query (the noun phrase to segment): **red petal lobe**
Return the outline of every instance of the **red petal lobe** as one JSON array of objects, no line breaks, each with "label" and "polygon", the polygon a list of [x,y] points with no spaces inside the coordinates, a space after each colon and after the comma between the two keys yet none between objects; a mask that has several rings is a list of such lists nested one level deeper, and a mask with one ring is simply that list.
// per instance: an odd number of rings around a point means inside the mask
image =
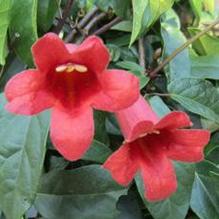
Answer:
[{"label": "red petal lobe", "polygon": [[97,109],[109,111],[114,112],[112,111],[117,111],[125,108],[129,106],[135,102],[138,99],[139,95],[139,82],[136,76],[135,76],[128,72],[120,70],[105,70],[100,79],[100,82],[102,86],[102,92],[94,99],[93,103],[93,107]]},{"label": "red petal lobe", "polygon": [[74,112],[69,112],[65,109],[58,107],[53,109],[51,121],[51,133],[50,133],[52,141],[57,150],[68,160],[73,161],[80,159],[88,149],[93,139],[94,132],[94,128],[93,113],[91,108],[84,109],[80,111]]},{"label": "red petal lobe", "polygon": [[35,43],[32,47],[32,51],[34,59],[34,61],[36,65],[41,72],[47,72],[54,69],[57,65],[64,64],[70,60],[70,55],[63,41],[56,34],[52,33],[47,33],[49,34],[46,34]]},{"label": "red petal lobe", "polygon": [[129,144],[124,144],[115,152],[110,156],[104,164],[103,167],[110,171],[111,174],[114,179],[120,184],[126,186],[131,182],[135,175],[138,169],[137,163],[134,160],[133,154],[131,150],[131,145]]}]

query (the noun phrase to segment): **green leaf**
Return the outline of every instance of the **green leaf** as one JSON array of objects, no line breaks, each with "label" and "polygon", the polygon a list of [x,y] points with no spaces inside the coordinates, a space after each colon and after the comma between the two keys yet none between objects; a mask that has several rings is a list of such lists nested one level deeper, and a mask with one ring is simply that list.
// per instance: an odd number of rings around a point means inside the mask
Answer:
[{"label": "green leaf", "polygon": [[140,207],[138,203],[138,201],[135,193],[130,191],[128,195],[125,195],[120,198],[117,204],[117,207],[120,212],[121,212],[118,218],[115,219],[141,219],[143,218]]},{"label": "green leaf", "polygon": [[[186,39],[183,33],[181,32],[179,22],[180,24],[179,19],[175,12],[172,10],[167,11],[162,17],[161,28],[161,34],[163,39],[164,45],[164,57],[169,56],[178,48],[184,43],[186,42]],[[176,79],[189,77],[191,73],[191,65],[190,61],[189,52],[187,48],[180,53],[172,60],[171,60],[167,69],[165,69],[167,73],[167,75],[170,81]]]},{"label": "green leaf", "polygon": [[[149,79],[145,74],[145,69],[141,66],[138,64],[134,62],[128,61],[124,61],[120,62],[117,62],[116,64],[117,66],[122,68],[128,70],[134,74],[139,78],[140,82],[140,87],[141,89],[146,86],[149,81]],[[143,71],[143,75],[142,73]]]},{"label": "green leaf", "polygon": [[178,102],[184,107],[188,110],[201,116],[208,119],[216,122],[219,123],[219,94],[217,89],[213,86],[211,82],[203,80],[195,79],[183,79],[179,80],[176,80],[170,83],[168,87],[169,93],[170,91],[171,98]]},{"label": "green leaf", "polygon": [[133,26],[131,38],[130,43],[131,46],[137,38],[141,31],[142,22],[145,10],[148,5],[149,1],[147,0],[132,0],[133,12]]},{"label": "green leaf", "polygon": [[98,140],[98,141],[103,143],[107,145],[109,144],[109,140],[106,129],[105,123],[106,119],[106,114],[107,116],[106,112],[99,111],[95,110],[94,112],[95,128],[95,134],[94,139]]},{"label": "green leaf", "polygon": [[154,219],[184,219],[187,213],[189,208],[192,186],[194,178],[194,165],[188,164],[179,163],[175,163],[175,166],[178,180],[178,187],[177,192],[172,195],[171,197],[159,202],[149,202],[144,198],[144,194],[143,183],[139,176],[136,179],[137,186],[144,203],[152,215]]},{"label": "green leaf", "polygon": [[121,22],[115,25],[111,28],[111,30],[115,30],[127,32],[132,32],[132,22],[130,21],[121,21]]},{"label": "green leaf", "polygon": [[4,110],[5,100],[2,94],[0,100],[0,130],[1,128],[0,137],[1,140],[0,147],[0,208],[6,216],[6,218],[15,219],[20,218],[31,205],[34,200],[42,169],[46,150],[46,145],[45,147],[48,132],[49,122],[47,113],[32,117],[25,116],[14,116],[8,113]]},{"label": "green leaf", "polygon": [[[193,46],[197,52],[201,55],[218,55],[219,46],[219,42],[218,38],[207,33],[205,35],[201,37],[193,43]],[[199,33],[200,33],[201,29],[191,27],[191,28],[188,29],[191,35],[193,36]]]},{"label": "green leaf", "polygon": [[121,195],[125,194],[128,191],[114,182],[110,176],[110,174],[99,165],[90,165],[72,170],[52,171],[42,177],[42,179],[39,192],[36,199],[35,206],[42,216],[46,218],[61,219],[71,218],[90,219],[114,219],[118,215],[118,211],[116,209],[116,203]]},{"label": "green leaf", "polygon": [[206,78],[210,79],[219,80],[219,56],[215,55],[210,55],[206,56],[202,56],[192,57],[192,77],[194,77],[202,79],[206,79]]},{"label": "green leaf", "polygon": [[149,4],[144,13],[143,24],[143,28],[142,26],[143,32],[145,32],[144,30],[146,29],[154,23],[162,14],[170,9],[174,2],[174,0],[149,0]]},{"label": "green leaf", "polygon": [[109,147],[108,147],[104,144],[96,140],[93,140],[93,142],[89,149],[82,159],[85,160],[93,161],[95,162],[104,163],[107,158],[109,157],[112,152]]},{"label": "green leaf", "polygon": [[163,117],[164,116],[171,112],[170,110],[160,97],[156,96],[155,96],[149,99],[149,101],[151,106],[156,113],[159,117]]},{"label": "green leaf", "polygon": [[55,17],[57,11],[59,7],[61,0],[43,0],[39,1],[38,2],[37,18],[39,27],[45,32],[49,30],[53,23],[53,21]]},{"label": "green leaf", "polygon": [[18,1],[14,1],[13,6],[11,12],[11,22],[9,27],[10,37],[13,42],[13,47],[18,55],[22,60],[24,62],[29,65],[32,65],[32,61],[31,48],[32,44],[37,40],[37,6],[38,1],[36,0],[20,0]]},{"label": "green leaf", "polygon": [[10,56],[9,54],[9,57],[8,57],[6,65],[4,66],[4,70],[1,77],[0,84],[0,91],[3,92],[6,84],[10,78],[19,72],[20,72],[25,69],[25,65],[16,57]]},{"label": "green leaf", "polygon": [[217,170],[218,168],[209,162],[203,162],[197,165],[198,168],[195,177],[195,181],[193,187],[191,202],[191,207],[194,212],[202,219],[218,219],[219,217],[219,207],[218,209],[219,203],[219,176],[217,175],[211,174],[211,171]]},{"label": "green leaf", "polygon": [[0,0],[0,65],[4,65],[5,63],[5,58],[7,54],[7,44],[6,46],[7,38],[7,32],[10,21],[10,13],[12,5],[12,0]]}]

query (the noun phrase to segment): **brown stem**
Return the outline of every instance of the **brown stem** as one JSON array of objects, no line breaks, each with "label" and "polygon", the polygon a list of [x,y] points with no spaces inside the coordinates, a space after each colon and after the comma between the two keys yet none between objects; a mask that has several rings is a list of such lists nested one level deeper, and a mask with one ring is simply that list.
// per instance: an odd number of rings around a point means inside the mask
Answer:
[{"label": "brown stem", "polygon": [[119,17],[116,17],[116,18],[112,20],[112,21],[107,24],[103,26],[99,29],[94,32],[93,34],[95,35],[99,35],[105,33],[107,31],[113,26],[118,23],[122,21],[123,20]]},{"label": "brown stem", "polygon": [[74,2],[74,0],[68,0],[63,11],[62,16],[59,21],[56,27],[55,27],[53,32],[57,33],[58,34],[59,34],[63,27],[67,18],[68,18],[71,12],[71,9]]},{"label": "brown stem", "polygon": [[106,16],[106,14],[107,13],[103,12],[101,13],[92,19],[85,27],[83,31],[85,36],[86,36],[90,33],[89,32],[95,24],[96,24]]},{"label": "brown stem", "polygon": [[[139,58],[139,62],[140,66],[144,67],[142,68],[144,69],[146,68],[145,55],[144,40],[144,39],[142,36],[138,41]],[[145,71],[140,72],[142,73],[143,76],[145,73]]]},{"label": "brown stem", "polygon": [[66,43],[67,41],[67,43],[72,41],[74,37],[77,32],[76,28],[77,29],[82,29],[89,21],[98,11],[99,10],[96,6],[86,14],[82,20],[81,18],[81,20],[75,28],[73,28],[71,32],[66,36],[65,41]]}]

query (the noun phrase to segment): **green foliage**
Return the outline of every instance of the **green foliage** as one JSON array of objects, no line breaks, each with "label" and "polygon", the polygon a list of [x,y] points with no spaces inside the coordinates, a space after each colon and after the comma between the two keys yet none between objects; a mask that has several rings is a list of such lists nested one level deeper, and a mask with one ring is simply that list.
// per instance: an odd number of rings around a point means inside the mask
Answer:
[{"label": "green foliage", "polygon": [[111,178],[108,172],[99,166],[97,165],[90,165],[72,170],[67,170],[53,171],[47,174],[43,175],[41,182],[39,191],[36,200],[35,205],[37,209],[45,218],[62,219],[69,218],[92,219],[113,219],[120,214],[116,209],[116,203],[119,197],[127,192],[125,188],[118,186]]},{"label": "green foliage", "polygon": [[[170,55],[186,41],[186,39],[183,33],[181,32],[180,28],[180,22],[178,17],[174,11],[172,10],[168,10],[162,17],[161,28],[161,32],[164,44],[164,57],[166,57]],[[188,77],[190,76],[191,66],[189,55],[189,51],[187,48],[179,54],[172,60],[170,62],[167,71],[167,75],[170,81],[171,80]]]},{"label": "green foliage", "polygon": [[[219,39],[218,25],[187,46],[183,51],[179,52],[178,48],[202,31],[219,17],[219,2],[214,0],[97,0],[75,0],[60,32],[59,36],[64,39],[72,32],[77,31],[70,43],[79,43],[87,37],[85,29],[87,24],[92,24],[88,34],[92,34],[118,17],[122,18],[99,35],[108,47],[111,57],[110,68],[114,68],[126,70],[137,76],[140,81],[141,94],[147,98],[153,109],[160,118],[172,111],[176,110],[186,111],[191,118],[195,128],[205,128],[210,130],[212,134],[211,141],[205,149],[205,160],[196,165],[174,162],[176,172],[178,180],[178,191],[164,201],[150,203],[145,199],[142,182],[138,175],[130,186],[125,188],[118,185],[106,170],[101,166],[114,151],[118,149],[124,140],[114,113],[94,111],[95,129],[95,136],[90,148],[80,160],[72,162],[67,161],[55,150],[48,136],[49,118],[48,112],[33,116],[21,116],[9,114],[4,108],[6,101],[3,94],[6,84],[11,77],[28,68],[35,68],[31,52],[31,47],[36,40],[47,32],[54,31],[57,24],[62,20],[67,0],[0,0],[0,92],[0,151],[0,219],[18,219],[29,218],[31,214],[27,213],[31,207],[40,218],[57,219],[158,219],[219,219],[219,81]],[[174,53],[178,54],[168,61],[164,68],[152,75],[154,69]],[[95,7],[97,10],[84,26],[77,26]],[[139,47],[143,48],[145,57],[140,57]],[[106,13],[103,18],[94,20],[102,13]],[[145,64],[139,62],[143,60]]]},{"label": "green foliage", "polygon": [[0,0],[0,35],[0,65],[4,65],[5,63],[5,58],[7,54],[7,44],[6,46],[7,40],[7,31],[9,26],[10,20],[10,13],[12,5],[12,0]]},{"label": "green foliage", "polygon": [[0,126],[1,130],[0,135],[1,140],[0,147],[0,207],[6,216],[6,218],[15,219],[21,218],[24,213],[32,204],[35,198],[36,192],[43,166],[46,150],[45,144],[46,142],[48,131],[48,115],[44,113],[41,115],[33,117],[29,117],[15,116],[8,113],[4,110],[5,100],[2,94],[1,96],[0,103]]},{"label": "green foliage", "polygon": [[36,40],[38,36],[37,31],[37,9],[38,1],[36,0],[21,0],[19,1],[15,1],[13,2],[13,6],[11,12],[11,21],[9,29],[10,31],[10,36],[13,42],[13,47],[20,58],[27,64],[31,66],[32,65],[31,48],[32,45]]}]

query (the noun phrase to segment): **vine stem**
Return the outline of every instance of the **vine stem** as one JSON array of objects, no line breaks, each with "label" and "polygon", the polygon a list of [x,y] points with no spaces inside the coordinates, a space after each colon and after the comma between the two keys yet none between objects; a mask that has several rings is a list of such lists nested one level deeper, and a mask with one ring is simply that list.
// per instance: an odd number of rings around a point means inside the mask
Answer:
[{"label": "vine stem", "polygon": [[56,27],[55,27],[53,32],[56,32],[54,33],[59,34],[63,27],[65,23],[65,22],[69,15],[70,15],[72,6],[73,6],[74,0],[68,0],[63,11],[62,17],[60,19]]},{"label": "vine stem", "polygon": [[115,18],[107,24],[103,26],[99,29],[97,30],[93,33],[91,34],[95,35],[99,35],[104,33],[108,30],[113,26],[118,23],[122,21],[122,18],[118,17]]},{"label": "vine stem", "polygon": [[[139,57],[139,62],[140,66],[142,66],[145,70],[146,65],[145,60],[145,52],[144,43],[144,39],[142,36],[140,39],[139,37],[138,43]],[[144,71],[140,73],[143,75],[146,73]]]},{"label": "vine stem", "polygon": [[99,10],[95,5],[94,7],[91,11],[86,14],[84,18],[81,19],[81,20],[75,28],[73,28],[71,32],[66,36],[65,41],[66,42],[71,42],[73,39],[75,35],[76,33],[77,35],[77,30],[75,29],[82,29],[89,21],[98,11]]},{"label": "vine stem", "polygon": [[155,76],[161,70],[173,59],[181,52],[185,49],[191,44],[208,32],[215,26],[218,24],[219,24],[219,19],[217,19],[217,20],[208,25],[207,27],[193,37],[191,38],[187,41],[181,46],[175,50],[172,54],[165,59],[159,66],[149,73],[151,77],[152,76]]}]

